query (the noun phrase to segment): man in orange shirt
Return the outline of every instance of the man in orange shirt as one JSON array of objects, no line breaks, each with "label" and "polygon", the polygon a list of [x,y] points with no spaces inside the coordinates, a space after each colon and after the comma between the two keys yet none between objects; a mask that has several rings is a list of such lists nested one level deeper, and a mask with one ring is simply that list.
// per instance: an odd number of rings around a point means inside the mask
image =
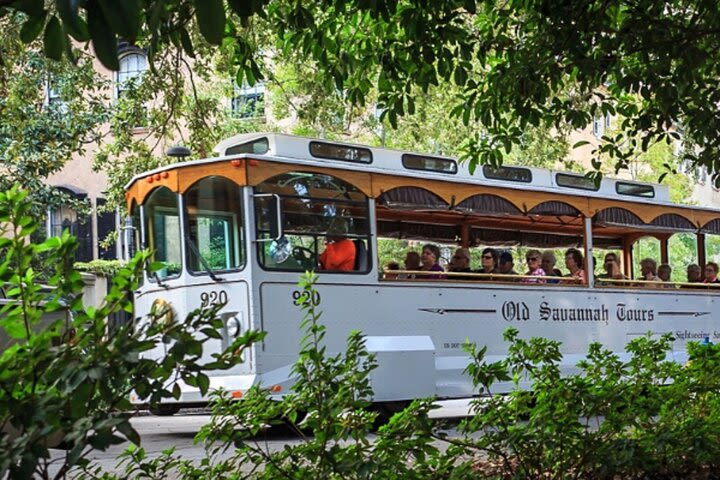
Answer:
[{"label": "man in orange shirt", "polygon": [[332,237],[328,237],[328,242],[324,252],[320,254],[319,258],[321,270],[348,271],[353,271],[356,254],[356,247],[353,241],[346,238]]}]

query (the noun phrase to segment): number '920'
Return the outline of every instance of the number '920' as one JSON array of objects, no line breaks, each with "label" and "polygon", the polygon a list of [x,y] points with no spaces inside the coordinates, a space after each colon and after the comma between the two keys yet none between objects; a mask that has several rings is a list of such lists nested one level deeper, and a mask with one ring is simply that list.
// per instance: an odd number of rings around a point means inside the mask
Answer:
[{"label": "number '920'", "polygon": [[296,290],[292,292],[292,297],[294,305],[299,306],[306,304],[309,300],[313,304],[311,305],[316,306],[320,304],[321,298],[319,292],[313,290],[311,298],[309,292]]},{"label": "number '920'", "polygon": [[219,291],[205,291],[200,294],[201,306],[203,307],[207,307],[213,304],[227,304],[228,300],[228,295],[226,291],[221,290]]}]

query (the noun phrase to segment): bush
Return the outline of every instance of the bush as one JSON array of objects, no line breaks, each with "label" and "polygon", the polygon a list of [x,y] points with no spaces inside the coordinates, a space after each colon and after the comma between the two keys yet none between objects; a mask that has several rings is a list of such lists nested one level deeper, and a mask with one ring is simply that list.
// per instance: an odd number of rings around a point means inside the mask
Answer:
[{"label": "bush", "polygon": [[[141,400],[155,406],[161,399],[179,395],[179,389],[170,386],[176,378],[207,392],[209,381],[204,370],[228,368],[239,360],[229,352],[216,355],[209,365],[200,362],[204,343],[216,336],[221,323],[216,314],[221,305],[194,312],[182,321],[158,322],[165,312],[152,312],[146,321],[108,332],[106,319],[121,309],[132,311],[127,294],[137,288],[139,277],[150,256],[145,251],[116,272],[108,295],[99,307],[83,307],[82,300],[83,281],[72,265],[77,241],[66,233],[61,238],[50,238],[39,244],[26,241],[39,226],[31,215],[26,193],[14,188],[0,195],[0,282],[6,284],[7,300],[0,310],[0,438],[0,478],[64,478],[72,468],[86,465],[89,451],[128,440],[139,444],[140,439],[130,423],[129,395],[132,388]],[[43,291],[31,266],[32,258],[44,254],[51,268],[48,282],[52,291]],[[173,343],[165,356],[156,360],[141,358],[141,354],[159,344],[164,339]],[[48,447],[60,443],[67,448],[67,454],[50,468]],[[236,340],[230,351],[246,348],[258,335],[250,333]]]},{"label": "bush", "polygon": [[[521,340],[516,329],[506,331],[506,339],[510,342],[508,358],[500,362],[488,363],[484,361],[485,349],[469,346],[474,362],[468,369],[475,383],[487,397],[473,402],[473,416],[461,424],[460,429],[465,434],[464,453],[479,452],[488,460],[479,464],[494,466],[485,473],[515,478],[676,478],[713,471],[720,456],[720,381],[715,373],[720,361],[720,347],[691,345],[692,362],[686,367],[666,358],[673,339],[669,334],[655,341],[649,336],[632,340],[626,348],[631,357],[625,362],[599,344],[591,344],[587,358],[579,363],[581,374],[561,377],[559,365],[562,358],[559,342],[538,338]],[[498,381],[512,381],[516,387],[509,396],[492,395],[492,385]],[[531,382],[531,392],[518,387],[521,380]],[[482,431],[482,436],[471,436]]]}]

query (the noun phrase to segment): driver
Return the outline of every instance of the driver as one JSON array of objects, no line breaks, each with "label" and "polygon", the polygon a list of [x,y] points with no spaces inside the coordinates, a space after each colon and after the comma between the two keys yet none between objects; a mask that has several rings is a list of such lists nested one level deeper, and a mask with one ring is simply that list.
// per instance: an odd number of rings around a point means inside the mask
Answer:
[{"label": "driver", "polygon": [[325,251],[319,255],[320,270],[349,271],[353,271],[356,257],[356,247],[353,241],[343,236],[347,231],[347,225],[341,219],[335,218],[328,229]]}]

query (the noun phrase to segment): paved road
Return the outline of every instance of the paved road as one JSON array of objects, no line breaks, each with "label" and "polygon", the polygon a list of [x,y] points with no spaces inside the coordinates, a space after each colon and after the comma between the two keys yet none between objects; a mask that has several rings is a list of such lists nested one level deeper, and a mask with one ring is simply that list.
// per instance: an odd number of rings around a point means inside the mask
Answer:
[{"label": "paved road", "polygon": [[[174,446],[178,455],[185,459],[198,461],[206,457],[203,446],[194,444],[194,437],[203,425],[209,422],[211,416],[205,411],[183,411],[171,417],[160,417],[149,415],[141,415],[132,419],[132,423],[142,438],[142,445],[149,456],[157,456],[164,450]],[[264,433],[263,437],[257,439],[267,444],[268,448],[274,451],[281,449],[286,445],[300,443],[299,437],[288,428],[280,427],[274,427]],[[453,400],[439,402],[440,408],[431,413],[431,417],[452,419],[466,416],[468,411],[468,400]],[[96,463],[100,465],[107,471],[115,471],[117,462],[117,456],[126,449],[128,443],[113,447],[105,452],[94,452],[90,458]],[[54,451],[54,457],[66,453],[61,451]]]}]

